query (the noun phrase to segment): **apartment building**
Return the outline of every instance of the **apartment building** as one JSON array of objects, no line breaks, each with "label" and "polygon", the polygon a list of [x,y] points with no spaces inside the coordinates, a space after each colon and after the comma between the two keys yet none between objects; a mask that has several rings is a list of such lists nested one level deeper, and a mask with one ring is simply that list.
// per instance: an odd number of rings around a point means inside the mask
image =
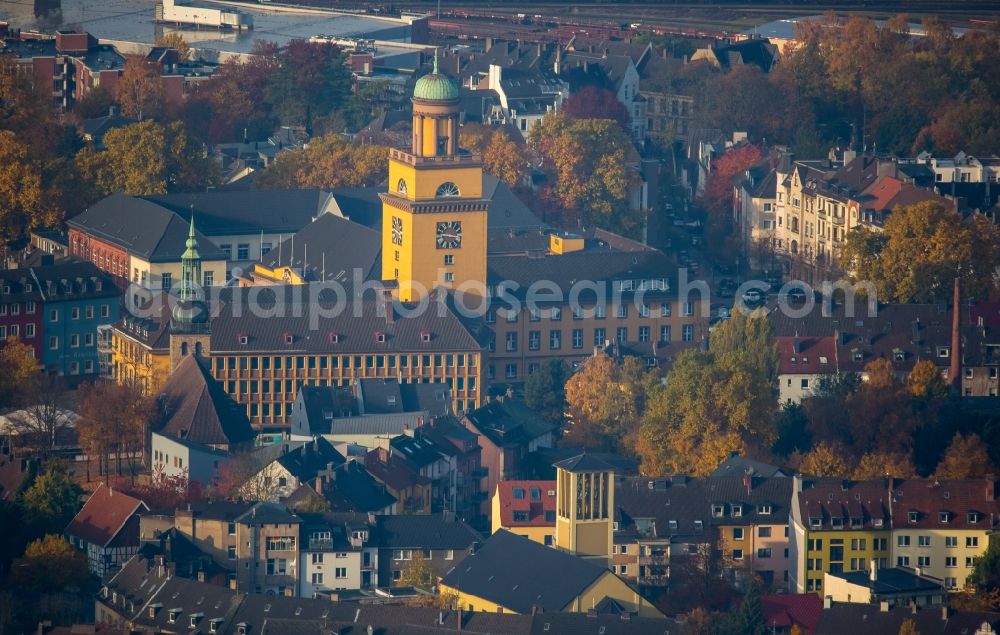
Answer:
[{"label": "apartment building", "polygon": [[556,520],[556,481],[540,481],[506,480],[498,484],[492,497],[492,534],[502,529],[523,536],[547,546],[553,546]]}]

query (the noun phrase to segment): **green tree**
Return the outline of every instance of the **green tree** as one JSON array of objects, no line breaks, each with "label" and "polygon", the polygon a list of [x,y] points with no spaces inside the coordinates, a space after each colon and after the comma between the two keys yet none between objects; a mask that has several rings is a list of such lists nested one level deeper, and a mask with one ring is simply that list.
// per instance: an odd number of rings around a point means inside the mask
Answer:
[{"label": "green tree", "polygon": [[268,78],[266,96],[279,120],[286,125],[301,125],[310,130],[330,132],[340,132],[325,127],[329,117],[346,103],[351,94],[351,75],[345,64],[345,56],[340,48],[332,44],[312,43],[301,40],[292,40],[275,56],[276,64]]},{"label": "green tree", "polygon": [[14,561],[11,571],[14,582],[28,589],[41,592],[51,592],[68,588],[84,586],[90,580],[90,574],[85,556],[77,551],[61,535],[49,534],[28,545],[23,556]]},{"label": "green tree", "polygon": [[538,369],[528,377],[525,386],[524,397],[526,405],[536,411],[547,421],[561,426],[566,410],[566,393],[567,371],[565,362],[558,358],[550,358],[541,362]]},{"label": "green tree", "polygon": [[27,522],[45,533],[61,533],[81,507],[80,497],[83,491],[72,479],[65,464],[58,462],[50,462],[44,473],[40,474],[22,495],[21,502]]},{"label": "green tree", "polygon": [[808,428],[809,424],[809,418],[803,405],[799,403],[790,402],[783,405],[777,415],[775,423],[777,438],[772,449],[776,455],[786,457],[795,452],[804,452],[810,448],[812,441]]},{"label": "green tree", "polygon": [[731,619],[728,631],[734,635],[766,635],[768,628],[762,610],[760,588],[756,582],[752,582],[748,587],[741,603]]}]

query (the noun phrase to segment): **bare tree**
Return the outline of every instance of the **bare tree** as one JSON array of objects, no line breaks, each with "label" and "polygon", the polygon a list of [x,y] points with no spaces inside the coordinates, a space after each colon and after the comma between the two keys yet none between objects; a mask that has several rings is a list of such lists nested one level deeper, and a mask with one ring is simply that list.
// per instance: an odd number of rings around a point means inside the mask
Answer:
[{"label": "bare tree", "polygon": [[11,428],[12,437],[19,450],[33,454],[43,459],[49,459],[63,439],[62,432],[73,429],[76,416],[69,408],[69,400],[66,386],[60,378],[53,376],[40,376],[37,382],[37,388],[29,398],[29,405],[6,416]]},{"label": "bare tree", "polygon": [[248,451],[233,455],[223,464],[212,484],[211,488],[214,497],[234,500],[263,501],[276,500],[278,493],[278,482],[269,472],[270,460],[258,452]]}]

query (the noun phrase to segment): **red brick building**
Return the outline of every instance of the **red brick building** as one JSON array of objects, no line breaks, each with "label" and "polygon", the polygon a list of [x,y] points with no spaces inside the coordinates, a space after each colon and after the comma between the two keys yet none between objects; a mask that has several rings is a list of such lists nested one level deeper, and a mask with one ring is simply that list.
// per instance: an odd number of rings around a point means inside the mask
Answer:
[{"label": "red brick building", "polygon": [[103,241],[99,239],[74,228],[70,228],[68,249],[69,255],[74,255],[93,262],[100,269],[114,276],[118,284],[122,285],[127,284],[129,273],[129,255],[126,250],[109,242]]}]

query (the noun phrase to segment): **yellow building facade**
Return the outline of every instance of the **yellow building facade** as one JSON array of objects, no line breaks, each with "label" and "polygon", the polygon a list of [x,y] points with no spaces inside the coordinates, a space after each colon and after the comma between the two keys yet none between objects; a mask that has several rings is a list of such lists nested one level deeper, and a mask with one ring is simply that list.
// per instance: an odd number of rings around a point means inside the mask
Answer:
[{"label": "yellow building facade", "polygon": [[492,498],[491,533],[495,533],[503,529],[546,546],[553,546],[555,542],[555,517],[556,481],[534,481],[506,480],[499,482]]},{"label": "yellow building facade", "polygon": [[380,195],[383,203],[382,230],[382,274],[384,279],[396,281],[400,300],[416,302],[437,286],[471,292],[478,296],[485,295],[488,201],[483,199],[483,175],[481,157],[462,152],[458,148],[459,89],[451,79],[438,73],[435,61],[435,72],[420,79],[415,87],[413,99],[413,133],[411,153],[391,149],[389,163],[389,191]]},{"label": "yellow building facade", "polygon": [[556,463],[556,524],[555,541],[557,548],[583,557],[609,559],[612,553],[615,498],[614,468],[593,456],[585,454]]}]

